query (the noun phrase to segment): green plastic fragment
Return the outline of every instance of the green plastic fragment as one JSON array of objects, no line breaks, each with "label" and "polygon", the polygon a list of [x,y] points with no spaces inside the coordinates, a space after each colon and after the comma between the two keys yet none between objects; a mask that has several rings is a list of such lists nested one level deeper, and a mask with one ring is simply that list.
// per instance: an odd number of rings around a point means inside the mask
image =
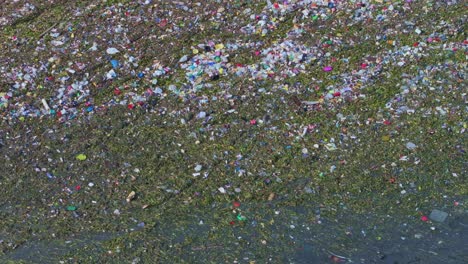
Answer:
[{"label": "green plastic fragment", "polygon": [[87,156],[83,154],[78,154],[76,157],[76,159],[82,161],[86,160]]},{"label": "green plastic fragment", "polygon": [[66,209],[68,211],[74,211],[78,208],[75,206],[67,206]]},{"label": "green plastic fragment", "polygon": [[245,221],[246,219],[246,217],[241,215],[242,214],[238,214],[237,217],[238,220],[241,221]]}]

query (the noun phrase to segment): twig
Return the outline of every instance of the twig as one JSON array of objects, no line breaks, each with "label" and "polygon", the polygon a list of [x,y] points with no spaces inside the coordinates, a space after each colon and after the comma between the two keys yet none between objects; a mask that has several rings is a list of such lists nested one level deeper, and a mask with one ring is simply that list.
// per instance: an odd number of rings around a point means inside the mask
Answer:
[{"label": "twig", "polygon": [[327,250],[329,254],[330,254],[336,257],[349,261],[351,264],[353,261],[351,259],[343,256],[338,255],[328,250]]},{"label": "twig", "polygon": [[56,23],[47,29],[42,33],[40,34],[38,38],[39,40],[46,34],[59,24],[59,22],[56,22]]},{"label": "twig", "polygon": [[426,252],[434,255],[438,255],[439,254],[433,251],[430,251],[419,248],[420,251]]},{"label": "twig", "polygon": [[218,245],[214,244],[215,245],[211,245],[196,247],[192,247],[192,250],[196,251],[197,250],[204,250],[209,249],[222,247],[222,245]]}]

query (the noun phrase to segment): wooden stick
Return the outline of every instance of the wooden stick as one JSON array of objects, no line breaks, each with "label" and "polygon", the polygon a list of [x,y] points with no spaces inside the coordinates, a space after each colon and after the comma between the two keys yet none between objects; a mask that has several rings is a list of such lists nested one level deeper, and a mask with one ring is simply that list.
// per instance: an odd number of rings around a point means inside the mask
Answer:
[{"label": "wooden stick", "polygon": [[59,22],[56,23],[47,29],[42,33],[39,35],[38,39],[40,39],[46,34],[59,24]]}]

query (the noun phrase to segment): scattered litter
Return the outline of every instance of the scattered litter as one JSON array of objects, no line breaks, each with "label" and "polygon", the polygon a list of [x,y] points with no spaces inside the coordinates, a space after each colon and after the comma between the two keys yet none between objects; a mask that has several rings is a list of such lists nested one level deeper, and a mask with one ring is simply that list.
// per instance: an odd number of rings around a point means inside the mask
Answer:
[{"label": "scattered litter", "polygon": [[[462,159],[467,154],[463,142],[468,126],[462,116],[466,111],[464,86],[468,41],[464,35],[464,20],[461,16],[463,1],[325,1],[319,0],[259,1],[215,1],[187,3],[183,1],[98,1],[94,4],[58,6],[52,1],[8,1],[0,19],[2,53],[0,61],[0,147],[5,173],[4,186],[27,187],[43,196],[38,211],[13,194],[2,209],[20,216],[25,223],[38,223],[38,214],[52,221],[78,221],[81,216],[93,224],[69,226],[73,232],[94,228],[93,218],[123,215],[117,224],[109,220],[110,229],[126,229],[125,223],[143,228],[156,209],[166,211],[171,206],[182,212],[188,208],[195,211],[210,205],[209,214],[223,215],[223,208],[234,212],[223,223],[256,236],[264,233],[254,229],[277,230],[279,223],[290,232],[284,239],[297,240],[309,226],[301,225],[282,204],[299,202],[318,207],[308,223],[327,225],[326,215],[337,215],[336,223],[346,225],[351,212],[373,209],[388,208],[398,222],[403,212],[421,212],[422,199],[432,196],[431,192],[443,190],[443,207],[462,211],[465,204],[456,188],[463,185]],[[428,223],[445,222],[449,213],[435,209],[429,214],[413,219],[426,229]],[[366,229],[346,230],[346,234],[385,239],[385,234],[375,235],[383,225]],[[141,215],[119,211],[122,202],[128,206],[139,205]],[[399,235],[395,239],[422,238],[421,229]],[[205,227],[211,226],[212,215],[190,220]],[[267,206],[274,219],[265,220],[258,207]],[[330,253],[332,262],[352,262],[347,258]],[[61,18],[54,16],[59,9],[66,11]],[[384,223],[388,216],[382,215],[377,223]],[[11,250],[1,242],[3,251]],[[244,255],[237,258],[252,262]],[[50,25],[41,25],[50,17]]]}]

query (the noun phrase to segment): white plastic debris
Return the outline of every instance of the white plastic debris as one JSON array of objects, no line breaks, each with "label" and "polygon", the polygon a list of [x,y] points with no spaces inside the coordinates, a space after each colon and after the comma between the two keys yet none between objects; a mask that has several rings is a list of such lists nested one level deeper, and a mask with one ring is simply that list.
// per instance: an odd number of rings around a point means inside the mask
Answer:
[{"label": "white plastic debris", "polygon": [[115,54],[120,53],[118,52],[120,51],[115,48],[109,48],[105,51],[108,52],[106,53],[111,55]]}]

